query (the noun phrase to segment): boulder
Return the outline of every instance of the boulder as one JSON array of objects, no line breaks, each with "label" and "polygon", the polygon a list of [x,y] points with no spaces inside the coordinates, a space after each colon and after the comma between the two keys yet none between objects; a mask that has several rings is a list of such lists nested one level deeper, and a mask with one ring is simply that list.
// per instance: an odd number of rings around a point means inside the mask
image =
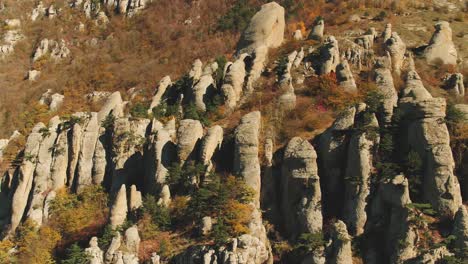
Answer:
[{"label": "boulder", "polygon": [[87,256],[89,264],[104,264],[103,253],[103,252],[98,246],[98,238],[96,237],[92,237],[89,243],[89,247],[85,249],[85,252]]},{"label": "boulder", "polygon": [[158,201],[158,205],[160,205],[164,207],[168,208],[171,202],[171,195],[169,185],[167,185],[167,184],[163,186],[161,190],[160,197]]},{"label": "boulder", "polygon": [[329,259],[330,263],[343,264],[353,264],[353,258],[351,244],[352,237],[348,233],[347,228],[345,223],[339,220],[332,225],[331,237],[332,243],[329,249],[330,251],[328,259]]},{"label": "boulder", "polygon": [[128,252],[133,254],[138,255],[140,243],[141,240],[139,235],[137,226],[135,225],[126,230],[124,236],[125,246],[128,251]]},{"label": "boulder", "polygon": [[126,189],[125,185],[122,185],[115,198],[112,205],[110,213],[110,224],[113,229],[117,228],[117,227],[122,225],[125,221],[127,216],[128,209],[127,204],[127,198]]},{"label": "boulder", "polygon": [[140,208],[143,204],[142,195],[140,191],[138,191],[135,185],[132,185],[130,189],[129,202],[129,206],[127,207],[131,210],[129,211],[134,211]]},{"label": "boulder", "polygon": [[80,152],[79,154],[76,172],[76,190],[80,192],[83,188],[92,184],[92,178],[93,158],[95,151],[96,144],[98,140],[100,126],[98,122],[98,113],[93,112],[83,132],[82,137]]},{"label": "boulder", "polygon": [[438,63],[457,65],[458,54],[455,46],[452,40],[452,30],[449,23],[445,21],[442,21],[435,24],[435,31],[429,43],[424,52],[425,57],[428,63],[434,64]]},{"label": "boulder", "polygon": [[449,75],[444,78],[444,88],[451,93],[462,98],[465,94],[464,79],[463,74],[459,73],[455,73],[450,75]]},{"label": "boulder", "polygon": [[152,99],[150,106],[148,110],[148,113],[152,113],[152,110],[153,108],[158,106],[161,102],[161,100],[168,87],[171,86],[172,82],[171,81],[170,76],[166,76],[162,79],[161,79],[158,85],[157,91],[155,93]]},{"label": "boulder", "polygon": [[27,77],[29,81],[36,81],[39,77],[41,73],[40,71],[36,70],[30,70],[28,73]]},{"label": "boulder", "polygon": [[262,46],[269,48],[275,48],[280,46],[284,40],[285,22],[285,9],[275,2],[271,2],[266,4],[262,5],[261,10],[256,13],[252,18],[247,28],[243,34],[238,47],[238,54],[247,53],[251,53],[258,48]]},{"label": "boulder", "polygon": [[186,160],[192,158],[197,152],[199,143],[203,136],[203,128],[199,120],[185,119],[180,121],[179,127],[177,131],[177,142],[178,140],[177,149],[177,153],[178,157],[182,164],[184,164]]},{"label": "boulder", "polygon": [[382,120],[384,124],[391,124],[394,109],[397,105],[398,95],[394,85],[390,62],[388,61],[388,57],[380,57],[376,59],[373,71],[373,78],[376,84],[379,93],[383,96],[381,105],[378,110],[379,110],[378,116],[379,120]]},{"label": "boulder", "polygon": [[338,46],[338,42],[334,36],[329,36],[321,47],[319,53],[320,51],[320,57],[319,62],[318,71],[321,75],[326,74],[328,74],[333,71],[334,72],[336,71],[336,67],[340,62],[340,55]]},{"label": "boulder", "polygon": [[404,43],[396,32],[392,32],[392,34],[390,38],[385,41],[385,49],[390,53],[393,71],[398,75],[400,76],[406,50],[406,44]]},{"label": "boulder", "polygon": [[261,176],[259,159],[258,155],[259,149],[259,141],[261,122],[261,113],[257,111],[244,115],[241,119],[240,123],[234,133],[234,157],[233,170],[235,174],[243,178],[249,187],[251,187],[255,192],[255,203],[259,204],[261,181]]},{"label": "boulder", "polygon": [[196,82],[192,88],[192,96],[193,102],[198,111],[206,112],[205,98],[210,94],[210,90],[213,91],[215,85],[215,81],[213,77],[212,76],[211,72],[207,72],[207,73],[202,75],[198,81]]},{"label": "boulder", "polygon": [[223,93],[225,101],[226,106],[230,109],[235,108],[241,96],[246,76],[245,62],[246,58],[249,58],[248,54],[245,53],[240,55],[238,59],[233,63],[227,66],[225,71],[225,75],[221,89]]},{"label": "boulder", "polygon": [[455,240],[455,245],[459,250],[463,251],[468,249],[468,212],[465,206],[461,205],[456,214],[455,217],[452,234],[456,237]]},{"label": "boulder", "polygon": [[322,216],[320,181],[318,176],[316,160],[317,155],[313,147],[308,141],[298,137],[295,137],[289,141],[284,152],[281,183],[282,195],[282,209],[283,221],[287,232],[293,239],[304,233],[316,233],[321,232],[323,219]]},{"label": "boulder", "polygon": [[212,222],[212,218],[208,216],[202,218],[200,229],[200,233],[204,236],[208,235],[211,232],[213,224]]},{"label": "boulder", "polygon": [[98,122],[100,123],[111,113],[112,113],[114,117],[121,117],[123,114],[123,103],[122,98],[119,91],[113,93],[109,96],[107,100],[101,108],[101,109],[98,113]]},{"label": "boulder", "polygon": [[318,40],[320,41],[323,39],[324,35],[324,25],[325,27],[324,20],[321,18],[316,18],[312,29],[308,37],[308,39]]},{"label": "boulder", "polygon": [[347,61],[348,60],[344,60],[339,64],[337,65],[336,70],[336,75],[338,84],[346,91],[351,92],[357,92],[357,87],[351,70]]},{"label": "boulder", "polygon": [[202,68],[203,64],[200,59],[196,59],[192,65],[192,68],[189,73],[189,75],[194,81],[199,80],[202,74]]},{"label": "boulder", "polygon": [[200,158],[202,163],[206,166],[210,167],[213,165],[212,164],[211,160],[215,152],[220,149],[223,141],[223,129],[220,125],[216,125],[208,129],[207,133],[203,139],[201,145],[201,149]]},{"label": "boulder", "polygon": [[297,41],[303,40],[303,35],[301,30],[299,29],[295,31],[294,31],[293,35],[293,39]]}]

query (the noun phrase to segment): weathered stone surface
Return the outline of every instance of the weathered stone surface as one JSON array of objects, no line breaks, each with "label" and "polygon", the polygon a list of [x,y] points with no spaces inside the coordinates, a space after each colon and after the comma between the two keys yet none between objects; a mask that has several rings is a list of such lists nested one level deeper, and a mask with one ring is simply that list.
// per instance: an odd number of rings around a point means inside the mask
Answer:
[{"label": "weathered stone surface", "polygon": [[53,148],[57,137],[57,128],[60,121],[59,117],[56,116],[50,120],[48,128],[45,128],[39,131],[43,137],[39,147],[36,162],[36,167],[34,172],[34,176],[32,191],[30,195],[31,198],[29,210],[27,214],[29,219],[31,219],[36,222],[40,226],[42,223],[43,213],[45,194],[49,188],[52,159],[52,153],[49,149]]},{"label": "weathered stone surface", "polygon": [[397,92],[394,86],[393,77],[390,69],[391,67],[387,57],[378,57],[374,65],[373,76],[375,82],[378,90],[383,97],[382,104],[379,108],[379,119],[383,120],[385,124],[389,124],[392,120],[393,113],[394,109],[397,105],[398,97]]},{"label": "weathered stone surface", "polygon": [[428,47],[424,51],[427,62],[432,64],[440,62],[444,64],[451,64],[453,65],[457,64],[458,54],[454,44],[452,40],[452,30],[449,23],[445,21],[442,21],[435,24],[435,31],[429,43]]},{"label": "weathered stone surface", "polygon": [[424,87],[417,73],[413,71],[408,73],[406,85],[403,91],[403,96],[399,102],[399,107],[405,120],[404,132],[406,131],[404,148],[408,151],[412,150],[416,152],[422,160],[423,165],[423,197],[442,215],[452,217],[458,209],[461,204],[461,192],[457,177],[453,173],[455,164],[450,146],[450,140],[447,125],[442,121],[445,117],[446,107],[445,99],[441,98],[433,98]]},{"label": "weathered stone surface", "polygon": [[463,74],[459,73],[455,73],[450,75],[449,75],[444,78],[445,83],[444,84],[444,88],[454,95],[462,97],[465,95],[465,91],[464,80]]},{"label": "weathered stone surface", "polygon": [[114,229],[124,223],[126,219],[128,210],[127,203],[127,198],[126,189],[125,185],[122,185],[115,198],[112,205],[110,213],[110,224]]},{"label": "weathered stone surface", "polygon": [[115,232],[115,236],[113,237],[111,242],[105,254],[105,263],[112,263],[114,256],[114,255],[122,245],[122,241],[120,232]]},{"label": "weathered stone surface", "polygon": [[105,146],[107,138],[105,128],[101,127],[99,129],[99,136],[97,140],[93,157],[92,177],[92,181],[94,185],[99,185],[103,182],[106,173],[107,163],[107,152]]},{"label": "weathered stone surface", "polygon": [[192,65],[192,69],[190,70],[189,75],[193,80],[199,80],[202,74],[203,68],[202,70],[203,65],[202,61],[200,59],[196,59]]},{"label": "weathered stone surface", "polygon": [[396,32],[392,32],[392,34],[390,38],[385,41],[385,49],[390,53],[393,71],[400,76],[406,50],[406,44],[404,43]]},{"label": "weathered stone surface", "polygon": [[248,58],[248,54],[245,53],[240,55],[238,59],[233,63],[226,67],[224,82],[221,88],[225,99],[225,104],[231,109],[235,108],[237,104],[241,97],[246,75],[245,62],[246,58]]},{"label": "weathered stone surface", "polygon": [[192,158],[197,152],[197,147],[200,141],[203,136],[203,128],[201,124],[198,120],[186,119],[181,121],[177,133],[177,138],[178,142],[177,147],[177,152],[179,159],[183,164],[188,159]]},{"label": "weathered stone surface", "polygon": [[318,40],[322,40],[324,35],[324,27],[325,27],[323,19],[316,19],[314,23],[313,27],[308,37],[308,39]]},{"label": "weathered stone surface", "polygon": [[126,249],[127,249],[129,253],[135,254],[137,255],[139,251],[140,242],[141,240],[139,235],[137,226],[135,225],[126,230],[125,233],[124,238]]},{"label": "weathered stone surface", "polygon": [[140,191],[138,191],[135,185],[132,185],[130,189],[129,204],[128,208],[132,211],[133,211],[141,207],[142,207],[143,203],[142,199],[142,195]]},{"label": "weathered stone surface", "polygon": [[378,135],[371,135],[371,132],[366,132],[379,126],[374,115],[369,124],[366,124],[367,128],[364,132],[355,132],[351,137],[348,148],[348,156],[346,173],[345,178],[345,199],[343,217],[346,224],[351,235],[359,235],[363,233],[367,218],[366,208],[371,186],[371,177],[373,169],[372,158],[374,145],[378,143]]},{"label": "weathered stone surface", "polygon": [[65,42],[63,39],[58,42],[58,41],[46,39],[42,39],[33,56],[33,61],[36,61],[46,55],[49,54],[52,59],[59,60],[67,57],[70,55],[70,51],[67,47]]},{"label": "weathered stone surface", "polygon": [[168,208],[171,202],[171,195],[169,185],[168,186],[167,184],[162,187],[160,195],[160,199],[158,201],[158,205],[160,205],[165,207]]},{"label": "weathered stone surface", "polygon": [[468,212],[465,206],[461,205],[456,214],[455,217],[454,223],[453,230],[452,234],[456,237],[455,242],[456,247],[461,250],[467,250],[468,248]]},{"label": "weathered stone surface", "polygon": [[211,232],[213,224],[212,222],[212,218],[208,216],[202,218],[200,229],[200,233],[205,236],[209,234]]},{"label": "weathered stone surface", "polygon": [[289,235],[294,239],[303,233],[316,233],[322,230],[321,193],[316,161],[317,155],[313,147],[308,141],[298,137],[294,137],[288,144],[285,150],[283,159],[281,187],[282,189],[282,210],[283,220]]},{"label": "weathered stone surface", "polygon": [[258,205],[259,201],[261,182],[260,167],[258,153],[261,122],[261,114],[257,110],[256,112],[252,112],[243,116],[239,124],[234,133],[235,140],[234,155],[234,167],[233,169],[235,174],[243,178],[246,182],[255,192],[255,203]]},{"label": "weathered stone surface", "polygon": [[83,132],[81,144],[80,153],[78,159],[77,167],[76,172],[76,190],[80,192],[83,188],[92,184],[92,178],[93,158],[95,151],[96,144],[98,140],[100,126],[98,122],[98,113],[91,113],[91,116]]},{"label": "weathered stone surface", "polygon": [[115,117],[119,117],[123,116],[123,103],[122,98],[119,91],[113,93],[109,96],[107,100],[98,113],[98,120],[100,124],[111,112],[114,116]]},{"label": "weathered stone surface", "polygon": [[213,75],[209,72],[207,73],[202,75],[199,80],[195,83],[192,89],[192,100],[196,108],[200,111],[206,111],[205,98],[209,93],[210,95],[210,90],[213,91],[215,83],[215,81],[212,76]]},{"label": "weathered stone surface", "polygon": [[157,91],[155,93],[152,99],[150,106],[148,110],[148,113],[151,113],[153,108],[158,106],[161,102],[161,100],[168,87],[172,84],[170,76],[166,76],[162,79],[161,79],[158,85]]},{"label": "weathered stone surface", "polygon": [[382,36],[381,36],[383,40],[384,44],[388,39],[390,39],[392,35],[392,26],[389,22],[389,24],[386,24],[385,28],[382,32]]},{"label": "weathered stone surface", "polygon": [[200,158],[202,163],[206,166],[211,167],[212,162],[211,161],[212,158],[214,154],[221,146],[223,139],[223,129],[220,125],[216,125],[208,129],[207,133],[203,139],[201,145],[201,149]]},{"label": "weathered stone surface", "polygon": [[36,81],[39,77],[41,73],[40,71],[36,70],[30,70],[28,73],[27,77],[29,81]]},{"label": "weathered stone surface", "polygon": [[333,71],[334,72],[336,71],[336,67],[340,62],[340,55],[339,51],[338,42],[334,36],[329,36],[325,41],[323,46],[320,49],[320,56],[319,67],[316,68],[319,70],[319,74],[328,74]]},{"label": "weathered stone surface", "polygon": [[89,243],[89,247],[85,249],[85,252],[88,257],[88,263],[91,264],[104,264],[103,256],[103,252],[98,246],[98,238],[96,237],[92,237]]},{"label": "weathered stone surface", "polygon": [[68,136],[68,130],[62,130],[58,136],[53,150],[53,159],[51,167],[51,174],[50,178],[51,182],[49,185],[53,190],[57,190],[65,186],[67,179],[67,167],[69,162],[68,159],[69,155]]},{"label": "weathered stone surface", "polygon": [[352,237],[348,233],[345,223],[339,220],[333,224],[331,234],[332,243],[330,247],[329,260],[330,263],[343,264],[352,264],[353,262],[351,244]]},{"label": "weathered stone surface", "polygon": [[264,46],[268,49],[278,47],[282,44],[284,38],[285,24],[285,9],[275,2],[271,2],[266,4],[262,5],[261,10],[253,16],[248,27],[244,33],[238,47],[238,54],[247,53],[251,53],[259,47]]},{"label": "weathered stone surface", "polygon": [[337,65],[336,70],[336,74],[337,80],[339,85],[349,92],[355,92],[357,91],[357,87],[351,70],[347,61],[348,60],[344,60],[339,64]]},{"label": "weathered stone surface", "polygon": [[293,39],[299,41],[299,40],[303,40],[303,38],[304,38],[301,30],[299,29],[295,31],[294,31],[293,35]]}]

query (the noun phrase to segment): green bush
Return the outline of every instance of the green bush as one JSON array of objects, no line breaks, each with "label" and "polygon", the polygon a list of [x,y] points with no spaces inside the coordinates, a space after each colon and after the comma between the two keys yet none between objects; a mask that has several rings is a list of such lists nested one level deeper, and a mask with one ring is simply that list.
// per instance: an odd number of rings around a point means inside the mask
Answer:
[{"label": "green bush", "polygon": [[207,113],[202,111],[200,111],[196,108],[195,104],[191,103],[189,104],[184,106],[184,119],[189,119],[198,120],[205,126],[210,126],[211,123],[207,116]]},{"label": "green bush", "polygon": [[218,24],[217,28],[221,31],[227,31],[240,32],[244,30],[248,25],[252,17],[256,11],[248,2],[248,0],[237,0],[233,7],[223,16],[218,20]]},{"label": "green bush", "polygon": [[130,109],[130,113],[133,118],[147,118],[148,116],[148,107],[144,104],[140,102],[136,102]]},{"label": "green bush", "polygon": [[159,230],[167,230],[170,228],[171,224],[171,217],[168,209],[165,207],[158,204],[158,200],[153,196],[152,195],[148,195],[144,197],[143,206],[143,212],[144,214],[148,214],[151,218],[152,222],[156,225]]},{"label": "green bush", "polygon": [[320,249],[325,246],[325,242],[324,237],[322,232],[318,232],[316,233],[305,233],[301,234],[295,246],[294,245],[294,249],[299,251],[300,252],[306,253],[313,252]]},{"label": "green bush", "polygon": [[73,243],[66,251],[66,258],[59,263],[64,264],[84,264],[88,263],[88,257],[85,251],[76,243]]},{"label": "green bush", "polygon": [[114,115],[111,113],[109,113],[106,117],[101,123],[101,127],[105,128],[107,130],[113,130],[113,127],[116,119]]}]

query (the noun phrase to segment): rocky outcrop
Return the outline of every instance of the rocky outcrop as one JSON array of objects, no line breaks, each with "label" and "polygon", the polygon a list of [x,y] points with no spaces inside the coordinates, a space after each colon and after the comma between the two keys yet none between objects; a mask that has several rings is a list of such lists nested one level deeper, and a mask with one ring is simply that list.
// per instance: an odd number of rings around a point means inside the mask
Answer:
[{"label": "rocky outcrop", "polygon": [[457,179],[453,171],[455,166],[450,145],[450,140],[447,126],[443,121],[445,117],[446,109],[446,101],[442,98],[433,98],[424,87],[419,76],[414,70],[408,73],[406,84],[399,102],[399,106],[404,122],[403,128],[406,132],[404,140],[407,153],[411,150],[416,152],[419,156],[423,164],[423,181],[422,185],[424,198],[442,215],[452,217],[458,209],[461,204],[460,186]]},{"label": "rocky outcrop", "polygon": [[125,185],[122,185],[115,198],[111,208],[110,215],[110,224],[114,229],[121,225],[125,222],[127,215],[128,210],[127,203],[127,196],[126,189]]},{"label": "rocky outcrop", "polygon": [[243,116],[239,124],[234,133],[234,140],[235,144],[234,151],[234,162],[233,169],[235,174],[241,177],[246,181],[247,185],[255,191],[256,203],[259,204],[260,191],[261,183],[260,166],[258,154],[259,148],[259,140],[261,124],[261,114],[257,110],[256,112],[252,112]]},{"label": "rocky outcrop", "polygon": [[336,67],[340,62],[340,54],[338,44],[338,42],[334,36],[328,36],[323,45],[320,49],[320,53],[319,64],[317,68],[319,74],[328,74],[333,71],[334,72],[336,71]]},{"label": "rocky outcrop", "polygon": [[352,264],[353,262],[351,244],[352,237],[348,233],[345,223],[339,220],[332,225],[331,237],[332,243],[328,249],[326,250],[330,251],[328,255],[329,263],[342,264]]},{"label": "rocky outcrop", "polygon": [[41,97],[39,101],[39,103],[43,105],[47,105],[49,108],[49,110],[53,112],[58,110],[63,103],[65,96],[57,93],[52,93],[52,89],[48,89]]},{"label": "rocky outcrop", "polygon": [[22,218],[25,211],[28,200],[28,197],[33,185],[33,177],[37,158],[43,137],[41,132],[47,127],[42,123],[38,123],[33,129],[27,140],[24,150],[24,154],[25,156],[18,170],[17,179],[18,182],[12,198],[10,226],[8,230],[11,235],[14,232],[18,226]]},{"label": "rocky outcrop", "polygon": [[112,93],[107,99],[107,100],[101,108],[101,109],[98,113],[98,122],[101,123],[111,112],[114,117],[118,118],[123,116],[123,110],[124,105],[119,91]]},{"label": "rocky outcrop", "polygon": [[406,44],[404,43],[396,32],[392,32],[392,34],[390,38],[385,41],[385,49],[390,53],[393,71],[398,75],[400,76],[406,50]]},{"label": "rocky outcrop", "polygon": [[[215,81],[213,77],[212,76],[213,71],[212,71],[211,67],[208,67],[209,71],[203,73],[199,80],[195,83],[192,89],[192,100],[191,100],[199,111],[206,111],[206,106],[205,102],[207,96],[208,98],[210,94],[213,94],[214,87],[215,85]],[[216,67],[217,69],[217,65],[216,63]]]},{"label": "rocky outcrop", "polygon": [[379,121],[383,121],[384,124],[390,124],[392,120],[394,109],[397,105],[398,97],[397,92],[394,86],[393,77],[390,68],[391,68],[390,64],[389,57],[378,57],[374,65],[373,78],[379,92],[382,96],[382,100],[378,115]]},{"label": "rocky outcrop", "polygon": [[37,61],[38,60],[44,56],[48,55],[52,58],[56,60],[59,60],[67,57],[70,55],[70,51],[66,45],[65,41],[63,39],[59,42],[52,40],[47,39],[43,39],[40,43],[35,52],[33,56],[33,62]]},{"label": "rocky outcrop", "polygon": [[382,30],[382,34],[381,36],[383,40],[383,43],[387,42],[387,40],[391,38],[392,34],[392,26],[389,22],[389,24],[386,24],[386,25],[383,31]]},{"label": "rocky outcrop", "polygon": [[285,9],[275,2],[271,2],[266,4],[262,5],[261,10],[253,16],[248,27],[244,32],[238,48],[238,54],[247,53],[251,54],[255,50],[260,47],[273,48],[279,47],[282,43],[284,39],[285,23]]},{"label": "rocky outcrop", "polygon": [[452,233],[455,237],[455,246],[462,252],[467,250],[468,248],[468,212],[465,206],[461,205],[457,212],[455,216],[453,229]]},{"label": "rocky outcrop", "polygon": [[324,29],[325,25],[324,24],[324,20],[321,18],[316,18],[312,29],[308,37],[308,39],[319,40],[320,42],[323,38],[324,34]]},{"label": "rocky outcrop", "polygon": [[355,92],[357,91],[357,87],[351,70],[350,69],[348,62],[344,60],[339,64],[337,65],[336,69],[336,73],[337,81],[340,86],[344,88],[345,91],[351,92]]},{"label": "rocky outcrop", "polygon": [[159,106],[161,102],[162,98],[168,87],[170,87],[172,83],[170,77],[171,76],[166,76],[162,79],[161,79],[158,85],[157,91],[155,93],[152,99],[150,106],[148,110],[148,113],[151,113],[153,108]]},{"label": "rocky outcrop", "polygon": [[138,255],[140,243],[141,240],[139,235],[137,226],[132,226],[126,230],[124,235],[125,247],[128,252],[133,254]]},{"label": "rocky outcrop", "polygon": [[[351,136],[348,148],[348,157],[345,178],[345,199],[343,217],[351,235],[359,235],[363,233],[367,218],[366,208],[371,190],[371,179],[373,168],[373,162],[374,148],[379,141],[379,137],[375,130],[378,126],[376,117],[373,114],[370,119],[361,121],[370,123],[364,123],[362,131],[358,131]],[[361,108],[366,108],[361,106]]]},{"label": "rocky outcrop", "polygon": [[76,189],[79,193],[82,189],[87,186],[92,185],[92,177],[93,159],[95,151],[96,144],[98,140],[99,134],[99,130],[100,126],[98,122],[98,113],[92,113],[83,131],[81,142],[80,152],[79,153],[76,171]]},{"label": "rocky outcrop", "polygon": [[435,31],[427,47],[424,52],[425,57],[428,63],[434,64],[439,63],[457,65],[458,54],[455,46],[452,40],[452,30],[449,23],[445,21],[442,21],[435,24]]},{"label": "rocky outcrop", "polygon": [[178,157],[182,164],[184,164],[186,160],[194,158],[197,154],[198,148],[199,143],[203,136],[203,128],[201,124],[198,120],[187,119],[180,121],[179,127],[177,131],[177,153]]},{"label": "rocky outcrop", "polygon": [[142,207],[143,203],[142,196],[141,192],[136,189],[138,188],[134,185],[132,185],[130,189],[129,202],[128,207],[130,211],[134,211]]},{"label": "rocky outcrop", "polygon": [[89,247],[85,249],[85,252],[88,258],[88,263],[93,264],[104,264],[103,253],[103,251],[99,248],[98,243],[98,238],[96,237],[92,237],[89,243]]},{"label": "rocky outcrop", "polygon": [[40,1],[37,5],[32,11],[30,17],[30,18],[32,21],[36,21],[39,18],[45,16],[46,12],[46,8],[44,6],[42,1]]},{"label": "rocky outcrop", "polygon": [[192,67],[189,73],[189,77],[191,77],[194,81],[199,80],[201,76],[203,71],[202,66],[203,68],[203,64],[201,60],[200,59],[196,59],[192,65]]},{"label": "rocky outcrop", "polygon": [[289,141],[284,153],[282,169],[281,187],[282,191],[282,203],[281,201],[283,220],[287,232],[293,239],[304,233],[319,233],[322,229],[322,224],[323,220],[322,215],[320,181],[318,176],[316,160],[317,155],[313,147],[308,141],[298,137],[295,137]]},{"label": "rocky outcrop", "polygon": [[246,69],[245,60],[250,57],[245,53],[240,55],[238,59],[233,63],[227,66],[221,90],[223,93],[225,101],[225,105],[230,109],[235,108],[241,96],[246,76]]},{"label": "rocky outcrop", "polygon": [[465,95],[465,91],[464,80],[463,74],[459,73],[456,73],[449,75],[444,78],[444,88],[451,93],[457,96],[463,97]]},{"label": "rocky outcrop", "polygon": [[203,164],[208,167],[208,170],[210,170],[212,166],[212,164],[211,160],[216,151],[220,149],[223,141],[223,128],[220,126],[216,125],[208,129],[207,133],[203,139],[202,141],[201,148],[200,159]]}]

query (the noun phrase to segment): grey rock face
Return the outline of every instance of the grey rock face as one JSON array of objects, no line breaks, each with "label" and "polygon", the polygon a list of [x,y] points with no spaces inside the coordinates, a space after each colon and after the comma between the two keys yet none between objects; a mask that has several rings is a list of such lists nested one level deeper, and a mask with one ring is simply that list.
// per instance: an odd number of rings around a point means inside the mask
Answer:
[{"label": "grey rock face", "polygon": [[449,75],[443,80],[445,81],[444,88],[450,92],[451,93],[456,95],[457,96],[463,97],[465,94],[465,90],[464,81],[463,83],[464,78],[462,74],[460,73],[455,73],[451,75]]},{"label": "grey rock face", "polygon": [[280,46],[284,40],[285,20],[285,9],[275,2],[271,2],[266,4],[262,5],[261,10],[253,16],[248,27],[244,33],[239,44],[238,54],[247,53],[251,53],[259,47],[263,46],[267,48],[274,48]]},{"label": "grey rock face", "polygon": [[85,249],[85,252],[88,257],[88,263],[93,264],[104,264],[103,256],[103,252],[98,246],[98,241],[97,237],[92,237],[89,243],[89,247]]},{"label": "grey rock face", "polygon": [[381,119],[388,125],[392,120],[393,113],[394,109],[397,105],[398,97],[397,92],[394,86],[393,77],[391,73],[390,66],[390,62],[388,62],[387,57],[381,57],[376,59],[376,62],[374,66],[374,78],[378,91],[383,95],[383,99],[382,104],[380,108]]},{"label": "grey rock face", "polygon": [[395,73],[399,75],[401,74],[401,71],[403,63],[406,50],[406,44],[404,43],[396,32],[393,32],[390,38],[385,41],[385,49],[390,53],[392,64],[392,68]]},{"label": "grey rock face", "polygon": [[210,170],[212,166],[212,164],[211,160],[216,151],[220,149],[223,139],[223,128],[220,126],[216,125],[208,129],[207,133],[203,139],[202,141],[201,148],[200,158],[203,164],[209,168]]},{"label": "grey rock face", "polygon": [[12,199],[11,214],[10,227],[8,231],[9,233],[13,233],[19,225],[25,211],[28,199],[33,183],[33,177],[40,146],[43,139],[41,130],[46,129],[45,125],[42,123],[38,123],[33,129],[27,140],[24,151],[25,157],[19,168],[18,175],[18,183],[13,195]]},{"label": "grey rock face", "polygon": [[458,209],[461,204],[460,186],[454,172],[454,160],[452,154],[449,135],[446,124],[442,121],[445,117],[446,101],[442,98],[433,98],[424,87],[419,77],[416,72],[409,72],[408,75],[405,89],[403,91],[403,97],[399,100],[399,105],[406,123],[404,130],[406,134],[407,149],[417,152],[423,164],[423,194],[426,200],[442,215],[452,217]]},{"label": "grey rock face", "polygon": [[342,87],[347,91],[351,92],[355,92],[357,91],[357,87],[351,70],[350,69],[348,62],[344,60],[339,64],[338,64],[336,69],[336,73],[338,84]]},{"label": "grey rock face", "polygon": [[151,113],[153,108],[158,106],[161,102],[162,98],[168,87],[172,84],[170,76],[166,76],[162,79],[161,79],[158,85],[157,91],[155,93],[152,99],[150,106],[148,110],[148,113]]},{"label": "grey rock face", "polygon": [[212,76],[212,75],[211,71],[207,73],[202,75],[198,81],[195,84],[192,89],[192,97],[196,108],[201,111],[206,111],[206,106],[204,101],[205,97],[209,91],[214,89],[215,81]]},{"label": "grey rock face", "polygon": [[330,263],[343,264],[352,264],[353,262],[351,245],[351,241],[352,237],[348,233],[345,223],[339,220],[333,224],[331,234],[332,243],[329,250],[331,251],[329,254]]},{"label": "grey rock face", "polygon": [[112,113],[114,117],[118,118],[123,116],[123,103],[122,98],[119,91],[118,93],[118,91],[111,94],[98,113],[98,122],[100,123],[111,113]]},{"label": "grey rock face", "polygon": [[188,159],[196,155],[196,148],[203,136],[203,128],[201,124],[198,120],[185,119],[181,121],[177,133],[177,138],[178,142],[177,147],[177,153],[180,160],[182,164]]},{"label": "grey rock face", "polygon": [[245,53],[240,55],[238,59],[233,63],[231,65],[227,66],[223,84],[221,88],[225,99],[225,104],[231,109],[235,108],[241,96],[246,76],[245,59],[249,56]]},{"label": "grey rock face", "polygon": [[389,24],[386,24],[385,28],[382,33],[382,38],[384,43],[389,39],[391,38],[392,34],[392,26],[389,22]]},{"label": "grey rock face", "polygon": [[465,206],[461,205],[455,216],[454,225],[452,234],[456,237],[455,243],[456,247],[463,251],[468,249],[468,212]]},{"label": "grey rock face", "polygon": [[313,147],[309,142],[298,137],[294,137],[288,144],[285,150],[283,161],[281,187],[282,185],[282,208],[285,226],[291,237],[297,237],[303,233],[316,233],[322,231],[321,193],[316,161],[317,155]]},{"label": "grey rock face", "polygon": [[83,188],[92,184],[92,178],[93,158],[95,151],[96,144],[98,140],[99,134],[99,130],[100,126],[98,122],[98,113],[91,113],[91,116],[83,132],[81,144],[80,153],[78,159],[76,174],[77,176],[77,183],[76,187],[77,191],[81,191]]},{"label": "grey rock face", "polygon": [[367,128],[365,132],[357,132],[353,134],[350,140],[348,148],[348,156],[346,173],[344,213],[343,214],[344,220],[351,235],[359,235],[363,233],[367,218],[367,214],[366,209],[368,197],[370,193],[370,184],[373,167],[372,160],[374,146],[379,142],[379,136],[367,131],[378,127],[377,121],[374,115],[374,117],[370,124],[366,124]]},{"label": "grey rock face", "polygon": [[141,240],[139,235],[137,226],[132,226],[125,231],[124,239],[125,241],[125,245],[128,252],[133,254],[138,255],[140,242]]},{"label": "grey rock face", "polygon": [[58,135],[53,151],[53,158],[51,168],[51,174],[50,178],[51,181],[50,185],[53,190],[57,190],[65,186],[67,181],[67,170],[69,153],[68,152],[69,149],[68,144],[68,130],[62,130]]},{"label": "grey rock face", "polygon": [[116,196],[112,206],[111,208],[110,217],[110,224],[114,229],[119,226],[123,224],[126,219],[128,210],[127,203],[127,198],[126,189],[125,185],[122,185]]},{"label": "grey rock face", "polygon": [[441,21],[434,25],[435,31],[429,43],[429,46],[425,50],[425,55],[427,62],[432,64],[440,62],[444,64],[450,64],[454,65],[457,64],[458,54],[454,44],[452,40],[452,30],[449,23],[445,21]]},{"label": "grey rock face", "polygon": [[336,67],[340,62],[340,55],[339,51],[338,42],[335,37],[331,36],[329,36],[325,41],[324,45],[320,48],[320,61],[321,67],[320,65],[319,70],[320,74],[328,74],[333,71],[334,72],[336,71]]},{"label": "grey rock face", "polygon": [[316,20],[310,33],[308,38],[311,39],[318,40],[322,40],[324,35],[324,30],[325,24],[323,19],[316,19]]},{"label": "grey rock face", "polygon": [[199,80],[201,76],[203,71],[202,66],[203,68],[203,64],[201,60],[200,59],[196,59],[192,65],[192,67],[189,73],[189,75],[194,81]]},{"label": "grey rock face", "polygon": [[260,112],[256,111],[243,116],[239,124],[234,133],[235,140],[234,157],[234,170],[235,174],[241,177],[246,181],[247,185],[255,191],[255,201],[257,205],[259,203],[259,199],[261,183],[260,167],[258,153],[261,122],[261,116]]}]

